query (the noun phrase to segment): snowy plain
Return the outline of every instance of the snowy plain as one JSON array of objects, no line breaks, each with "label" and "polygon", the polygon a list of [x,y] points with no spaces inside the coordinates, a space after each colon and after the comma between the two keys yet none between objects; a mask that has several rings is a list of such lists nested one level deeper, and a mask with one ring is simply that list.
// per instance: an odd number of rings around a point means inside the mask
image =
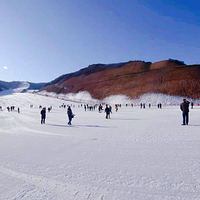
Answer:
[{"label": "snowy plain", "polygon": [[[79,103],[73,103],[54,98],[28,93],[20,94],[14,94],[0,96],[0,106],[3,106],[3,111],[0,111],[0,199],[5,200],[41,200],[45,199],[58,200],[170,200],[200,200],[200,108],[196,106],[190,112],[190,122],[188,126],[181,126],[182,120],[179,106],[170,106],[160,109],[156,107],[141,109],[137,106],[133,107],[122,106],[117,112],[113,111],[110,119],[105,119],[105,113],[96,111],[84,111],[83,107],[78,107]],[[52,112],[47,113],[46,125],[40,125],[40,113],[39,104],[46,107],[53,106]],[[64,103],[69,105],[73,104],[72,109],[75,114],[71,127],[67,125],[68,120],[65,108],[58,108]],[[8,112],[5,108],[13,105],[20,108],[20,115],[16,111]],[[32,103],[34,108],[29,108]]]}]

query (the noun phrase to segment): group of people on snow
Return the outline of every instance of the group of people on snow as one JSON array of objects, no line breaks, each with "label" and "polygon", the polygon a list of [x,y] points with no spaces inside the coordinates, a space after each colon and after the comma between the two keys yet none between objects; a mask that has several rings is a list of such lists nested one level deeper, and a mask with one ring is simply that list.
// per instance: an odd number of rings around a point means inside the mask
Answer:
[{"label": "group of people on snow", "polygon": [[[15,111],[15,106],[9,106],[11,107],[7,106],[6,108],[8,112],[13,111]],[[17,111],[19,114],[20,112],[20,108],[18,106]],[[3,111],[3,107],[1,105],[0,107],[0,111]]]},{"label": "group of people on snow", "polygon": [[[189,121],[189,106],[190,102],[188,100],[184,99],[180,106],[180,108],[182,112],[183,121],[182,125],[188,125]],[[71,122],[75,115],[74,115],[72,111],[71,106],[68,105],[67,108],[67,112],[68,118],[69,120],[68,125],[72,125]],[[110,116],[112,112],[112,107],[110,105],[106,105],[106,106],[104,111],[106,115],[106,119],[110,119],[111,118]],[[46,109],[47,108],[43,107],[40,113],[41,115],[41,124],[45,124],[46,114]],[[98,111],[101,112],[103,109],[103,107],[100,103]],[[118,110],[119,105],[117,103],[115,106],[116,113]],[[142,104],[141,102],[140,106],[141,108],[145,108],[145,104],[144,103]],[[162,103],[158,104],[158,108],[162,108]],[[52,108],[52,106],[48,108],[49,113]],[[192,101],[191,106],[192,109],[194,105],[194,104]],[[66,107],[66,105],[64,104],[61,106],[59,107]],[[85,105],[84,106],[85,111],[87,107],[90,107]],[[151,105],[148,106],[151,107]],[[41,106],[40,107],[41,109]]]}]

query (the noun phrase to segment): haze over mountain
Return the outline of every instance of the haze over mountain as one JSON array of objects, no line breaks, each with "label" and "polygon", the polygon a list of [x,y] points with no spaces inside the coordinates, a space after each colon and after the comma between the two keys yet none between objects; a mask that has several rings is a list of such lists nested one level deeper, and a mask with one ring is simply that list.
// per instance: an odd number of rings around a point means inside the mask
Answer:
[{"label": "haze over mountain", "polygon": [[58,94],[77,93],[81,91],[86,91],[90,93],[93,98],[100,100],[113,95],[125,95],[133,99],[147,93],[160,93],[175,96],[182,96],[192,98],[200,98],[200,84],[199,80],[200,74],[200,65],[187,65],[181,61],[169,59],[154,63],[141,61],[132,61],[114,64],[94,64],[87,67],[76,72],[62,75],[49,83],[40,90],[42,91],[53,92]]}]

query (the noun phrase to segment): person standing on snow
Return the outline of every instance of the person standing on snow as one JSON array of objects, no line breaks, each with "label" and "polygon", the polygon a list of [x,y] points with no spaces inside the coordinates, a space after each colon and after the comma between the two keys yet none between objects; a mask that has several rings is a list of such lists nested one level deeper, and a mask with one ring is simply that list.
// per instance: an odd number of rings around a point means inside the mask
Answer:
[{"label": "person standing on snow", "polygon": [[106,119],[110,118],[110,109],[107,104],[105,109],[106,115]]},{"label": "person standing on snow", "polygon": [[149,103],[149,108],[151,108],[151,103]]},{"label": "person standing on snow", "polygon": [[118,105],[116,103],[115,107],[116,113],[118,110]]},{"label": "person standing on snow", "polygon": [[46,114],[46,108],[45,107],[41,110],[40,115],[41,113],[41,124],[45,124]]},{"label": "person standing on snow", "polygon": [[67,112],[69,120],[68,125],[71,125],[72,118],[74,117],[74,113],[73,115],[70,105],[67,110]]},{"label": "person standing on snow", "polygon": [[181,103],[180,108],[182,112],[183,122],[182,126],[183,125],[188,125],[189,119],[189,106],[190,102],[185,99],[183,99],[183,103]]},{"label": "person standing on snow", "polygon": [[110,113],[112,113],[112,107],[110,106],[109,105]]}]

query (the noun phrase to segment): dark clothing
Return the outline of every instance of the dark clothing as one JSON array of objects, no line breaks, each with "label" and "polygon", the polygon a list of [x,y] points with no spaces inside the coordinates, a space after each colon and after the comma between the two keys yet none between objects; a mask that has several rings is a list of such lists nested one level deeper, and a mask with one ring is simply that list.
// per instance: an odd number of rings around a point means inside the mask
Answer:
[{"label": "dark clothing", "polygon": [[46,112],[45,108],[44,110],[43,108],[41,111],[41,124],[45,124]]},{"label": "dark clothing", "polygon": [[45,118],[41,118],[41,124],[45,124]]},{"label": "dark clothing", "polygon": [[186,113],[181,114],[183,115],[183,125],[186,125],[184,124],[188,125],[189,119],[189,113],[188,112]]},{"label": "dark clothing", "polygon": [[110,113],[111,111],[109,107],[106,107],[105,110],[106,114],[106,118],[107,120],[109,116],[110,119]]},{"label": "dark clothing", "polygon": [[69,107],[67,111],[68,116],[69,120],[68,124],[71,125],[72,118],[74,117],[74,116],[70,107]]},{"label": "dark clothing", "polygon": [[186,125],[184,124],[188,125],[189,119],[189,106],[190,102],[186,101],[188,102],[185,102],[181,103],[180,108],[181,109],[183,113],[182,112],[183,120],[183,125]]},{"label": "dark clothing", "polygon": [[43,118],[47,117],[46,116],[46,110],[43,109],[41,112],[42,119]]},{"label": "dark clothing", "polygon": [[180,109],[181,109],[183,113],[188,113],[189,111],[189,103],[191,102],[184,102],[180,105]]}]

